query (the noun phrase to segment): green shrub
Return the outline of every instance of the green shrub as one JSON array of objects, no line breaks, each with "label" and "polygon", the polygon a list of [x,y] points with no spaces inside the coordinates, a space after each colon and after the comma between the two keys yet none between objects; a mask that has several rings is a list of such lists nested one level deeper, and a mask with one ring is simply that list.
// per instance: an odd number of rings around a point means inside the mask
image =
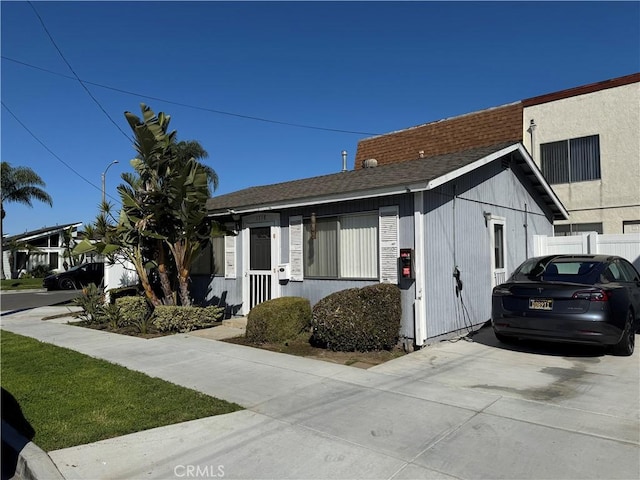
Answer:
[{"label": "green shrub", "polygon": [[52,273],[52,269],[47,265],[42,264],[36,266],[30,270],[29,274],[30,274],[32,278],[43,278],[51,274]]},{"label": "green shrub", "polygon": [[367,351],[390,350],[397,344],[401,320],[401,295],[398,287],[391,284],[377,284],[361,288],[355,288],[336,292],[322,299],[314,306],[312,316],[312,326],[313,330],[312,341],[334,351]]},{"label": "green shrub", "polygon": [[188,306],[157,306],[154,310],[152,318],[152,323],[160,332],[186,332],[202,328],[213,326],[222,316],[225,308],[213,306],[203,307]]},{"label": "green shrub", "polygon": [[78,316],[88,323],[91,324],[98,324],[105,321],[104,314],[104,303],[105,299],[103,291],[96,286],[95,284],[91,283],[87,287],[83,288],[82,293],[71,302],[72,305],[81,307],[83,309],[78,314]]},{"label": "green shrub", "polygon": [[119,317],[118,326],[123,327],[134,326],[142,333],[146,333],[148,325],[148,321],[150,317],[152,309],[145,297],[137,295],[139,296],[129,296],[117,298],[115,304],[119,312]]},{"label": "green shrub", "polygon": [[280,297],[262,303],[254,307],[247,316],[246,339],[253,343],[273,343],[291,340],[310,327],[311,315],[311,309],[309,300],[299,297]]},{"label": "green shrub", "polygon": [[129,286],[113,288],[108,290],[110,303],[114,303],[118,298],[122,298],[128,296],[136,296],[141,294],[140,288],[136,285],[132,285],[134,286]]}]

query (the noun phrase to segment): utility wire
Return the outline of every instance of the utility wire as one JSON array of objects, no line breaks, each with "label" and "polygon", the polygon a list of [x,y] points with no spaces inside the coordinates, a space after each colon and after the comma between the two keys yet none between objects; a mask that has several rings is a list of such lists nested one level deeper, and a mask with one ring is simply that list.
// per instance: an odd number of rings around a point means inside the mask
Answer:
[{"label": "utility wire", "polygon": [[[84,80],[80,80],[85,84],[91,85],[129,95],[145,98],[162,102],[187,108],[223,115],[250,120],[276,124],[287,126],[340,133],[351,134],[374,136],[381,135],[381,133],[365,132],[323,127],[282,121],[247,115],[224,111],[210,108],[187,104],[162,98],[134,92]],[[73,79],[73,77],[56,72],[24,62],[2,55],[1,58],[22,65],[66,78]]]},{"label": "utility wire", "polygon": [[[82,175],[66,162],[57,155],[43,142],[21,121],[3,101],[1,101],[1,104],[7,111],[28,133],[46,150],[55,158],[66,167],[70,170],[76,175],[87,183],[95,188],[99,191],[101,191],[101,187],[99,187],[86,178]],[[116,200],[112,196],[107,194],[111,199]]]},{"label": "utility wire", "polygon": [[43,20],[34,6],[31,1],[26,2],[30,5],[41,24],[45,32],[62,59],[73,74],[76,79],[91,98],[110,121],[127,139],[131,141],[131,139],[128,134],[121,129],[121,128],[107,112],[86,86],[76,73],[59,48],[46,26]]}]

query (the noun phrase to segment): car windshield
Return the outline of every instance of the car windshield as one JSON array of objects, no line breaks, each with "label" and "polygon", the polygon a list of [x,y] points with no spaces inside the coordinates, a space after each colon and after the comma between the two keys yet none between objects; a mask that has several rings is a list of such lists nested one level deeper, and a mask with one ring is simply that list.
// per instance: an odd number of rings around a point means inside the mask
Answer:
[{"label": "car windshield", "polygon": [[598,276],[598,267],[602,264],[591,259],[569,258],[560,258],[546,257],[531,259],[523,263],[513,274],[511,278],[512,281],[529,281],[534,280],[553,281],[557,281],[588,284],[594,284]]}]

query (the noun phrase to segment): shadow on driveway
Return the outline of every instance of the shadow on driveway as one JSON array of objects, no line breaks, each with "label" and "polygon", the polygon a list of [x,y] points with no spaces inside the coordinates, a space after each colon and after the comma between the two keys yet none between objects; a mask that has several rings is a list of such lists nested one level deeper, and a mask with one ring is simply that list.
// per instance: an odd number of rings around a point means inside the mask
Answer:
[{"label": "shadow on driveway", "polygon": [[515,340],[511,343],[505,343],[501,342],[495,337],[490,323],[486,323],[481,329],[471,333],[470,338],[475,342],[488,346],[505,350],[543,355],[553,356],[582,358],[587,357],[601,357],[607,354],[607,348],[598,346],[537,341],[531,340]]}]

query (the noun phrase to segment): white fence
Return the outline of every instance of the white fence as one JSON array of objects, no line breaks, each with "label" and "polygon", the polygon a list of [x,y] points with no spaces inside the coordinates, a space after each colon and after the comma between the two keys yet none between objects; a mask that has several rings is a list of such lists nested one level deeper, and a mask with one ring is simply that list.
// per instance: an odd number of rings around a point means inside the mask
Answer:
[{"label": "white fence", "polygon": [[640,233],[612,234],[585,233],[580,235],[557,237],[551,237],[538,235],[534,235],[534,255],[537,256],[555,254],[601,254],[616,255],[627,259],[640,271]]}]

